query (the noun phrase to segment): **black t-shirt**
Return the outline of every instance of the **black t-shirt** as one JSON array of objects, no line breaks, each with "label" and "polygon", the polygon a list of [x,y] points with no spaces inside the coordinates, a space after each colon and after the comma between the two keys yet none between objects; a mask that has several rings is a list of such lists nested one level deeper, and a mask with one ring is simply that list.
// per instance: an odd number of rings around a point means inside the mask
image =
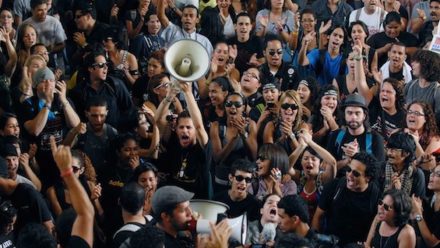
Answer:
[{"label": "black t-shirt", "polygon": [[224,191],[214,196],[214,200],[217,201],[222,202],[229,206],[229,210],[225,213],[228,215],[228,218],[233,218],[238,217],[242,215],[246,212],[247,213],[247,217],[249,221],[259,220],[260,216],[259,211],[261,207],[261,202],[252,195],[247,193],[247,197],[241,201],[234,201],[229,197],[228,191]]},{"label": "black t-shirt", "polygon": [[193,145],[187,148],[183,148],[179,145],[179,141],[174,132],[167,144],[167,152],[161,156],[161,163],[159,163],[159,170],[168,174],[168,184],[175,185],[180,187],[195,194],[194,198],[199,199],[210,199],[212,196],[212,182],[210,172],[213,153],[212,146],[210,141],[202,147],[200,144]]},{"label": "black t-shirt", "polygon": [[[440,211],[434,211],[434,210],[431,204],[432,200],[432,197],[428,199],[423,201],[423,216],[428,227],[432,234],[434,234],[437,239],[440,238]],[[416,236],[420,237],[420,232],[418,228],[419,227],[415,225],[416,234],[419,234]],[[434,248],[439,248],[440,244],[439,244]]]},{"label": "black t-shirt", "polygon": [[82,238],[78,236],[72,236],[69,241],[67,248],[90,248],[90,247],[86,241]]},{"label": "black t-shirt", "polygon": [[16,246],[14,245],[13,238],[13,233],[11,233],[7,235],[0,235],[0,247],[3,248],[15,248]]},{"label": "black t-shirt", "polygon": [[[378,161],[385,161],[384,146],[384,142],[383,137],[375,132],[371,132],[371,144],[367,144],[367,137],[367,132],[357,136],[352,136],[347,129],[339,129],[331,133],[327,146],[327,150],[335,157],[337,161],[342,160],[344,152],[341,148],[344,144],[349,143],[355,140],[356,138],[359,145],[360,151],[365,151],[375,156]],[[345,132],[342,137],[341,142],[338,144],[336,143],[339,132]],[[367,149],[367,145],[371,148]]]},{"label": "black t-shirt", "polygon": [[227,44],[230,45],[237,45],[237,56],[235,60],[235,66],[240,73],[241,74],[249,68],[249,61],[253,54],[256,54],[256,57],[259,58],[263,57],[263,48],[261,40],[257,37],[252,35],[248,41],[243,43],[238,41],[236,36],[233,37],[227,40]]},{"label": "black t-shirt", "polygon": [[278,70],[275,75],[272,74],[267,63],[265,63],[259,69],[262,75],[261,78],[260,82],[263,84],[268,83],[278,82],[281,86],[281,91],[285,91],[295,89],[297,89],[299,81],[299,79],[296,71],[292,65],[286,63],[282,63],[281,67]]},{"label": "black t-shirt", "polygon": [[[391,38],[386,35],[385,32],[381,32],[373,35],[367,40],[367,44],[376,50],[385,46],[386,44],[391,43],[398,41],[403,43],[407,47],[417,47],[419,43],[417,38],[412,34],[407,32],[400,32],[399,36],[396,38]],[[386,52],[385,54],[384,54],[378,58],[378,68],[379,68],[388,60],[388,56]],[[407,62],[409,62],[409,58],[408,57]]]},{"label": "black t-shirt", "polygon": [[[118,248],[119,248],[121,244],[125,242],[126,240],[132,236],[134,232],[135,232],[141,228],[143,228],[147,225],[135,222],[128,222],[119,230],[115,234],[113,238],[113,242],[112,243],[113,247]],[[126,227],[130,227],[131,228],[126,228]],[[129,225],[131,226],[126,226]]]},{"label": "black t-shirt", "polygon": [[[397,111],[394,115],[390,115],[386,112],[382,110],[381,110],[376,120],[372,125],[372,129],[383,136],[386,141],[390,135],[395,131],[405,126],[405,112],[403,111]],[[381,119],[383,118],[384,120]]]},{"label": "black t-shirt", "polygon": [[27,223],[32,222],[41,224],[52,219],[50,212],[47,205],[42,196],[39,192],[35,190],[33,186],[23,183],[19,183],[11,196],[6,196],[18,210],[17,215],[17,221],[15,227],[17,234],[21,228]]},{"label": "black t-shirt", "polygon": [[325,233],[335,235],[340,238],[339,244],[342,245],[349,243],[361,241],[362,242],[366,240],[368,232],[377,210],[377,205],[380,195],[380,191],[376,184],[370,183],[367,189],[363,192],[354,192],[346,188],[346,177],[340,179],[336,179],[325,185],[318,204],[320,208],[326,212],[326,219],[327,221]]}]

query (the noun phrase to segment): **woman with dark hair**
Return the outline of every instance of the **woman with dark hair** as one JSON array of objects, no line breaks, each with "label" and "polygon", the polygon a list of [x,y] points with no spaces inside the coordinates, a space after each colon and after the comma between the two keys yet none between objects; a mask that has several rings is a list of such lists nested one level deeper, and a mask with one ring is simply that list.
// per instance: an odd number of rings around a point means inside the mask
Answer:
[{"label": "woman with dark hair", "polygon": [[422,199],[416,196],[412,196],[412,206],[413,208],[412,215],[415,219],[417,228],[421,235],[417,238],[422,238],[425,246],[428,247],[439,247],[440,243],[440,164],[437,164],[430,172],[429,178],[429,182],[427,188],[435,194],[428,199]]},{"label": "woman with dark hair", "polygon": [[137,8],[132,10],[127,11],[126,15],[125,16],[125,24],[130,42],[137,36],[141,34],[142,34],[145,22],[148,21],[148,18],[145,18],[147,13],[151,7],[150,4],[150,0],[139,0]]},{"label": "woman with dark hair", "polygon": [[386,191],[382,200],[379,200],[378,207],[378,212],[371,226],[367,240],[364,247],[377,247],[381,248],[388,247],[405,247],[412,248],[416,247],[416,237],[415,232],[412,226],[408,224],[408,222],[412,208],[411,203],[411,199],[404,191],[393,189],[392,190]]},{"label": "woman with dark hair", "polygon": [[314,141],[323,146],[326,146],[328,135],[332,131],[336,131],[339,127],[338,121],[339,115],[339,93],[338,88],[333,85],[327,85],[320,90],[315,102],[313,109],[313,114],[309,122],[312,128],[313,136]]},{"label": "woman with dark hair", "polygon": [[136,57],[123,48],[123,42],[118,38],[117,30],[113,29],[110,29],[105,37],[103,37],[103,41],[104,47],[107,53],[109,64],[109,73],[123,80],[129,91],[131,91],[132,87],[136,80],[139,76],[138,65]]},{"label": "woman with dark hair", "polygon": [[232,38],[235,34],[235,30],[234,23],[236,19],[236,14],[234,9],[232,6],[232,0],[217,0],[217,7],[219,14],[220,19],[222,24],[223,24],[223,34],[226,39]]},{"label": "woman with dark hair", "polygon": [[152,219],[151,215],[151,200],[153,195],[156,191],[158,184],[158,171],[156,167],[150,163],[146,162],[139,165],[133,172],[133,174],[129,182],[135,182],[144,188],[146,194],[143,212],[150,221]]},{"label": "woman with dark hair", "polygon": [[259,149],[256,163],[257,165],[257,181],[252,183],[252,187],[248,187],[248,192],[254,195],[257,199],[262,200],[266,195],[274,193],[281,197],[288,195],[292,195],[297,193],[297,184],[291,179],[282,181],[282,176],[288,173],[289,163],[289,159],[288,155],[283,148],[275,144],[264,144]]},{"label": "woman with dark hair", "polygon": [[379,94],[379,99],[381,108],[379,111],[376,121],[372,123],[372,129],[383,136],[386,142],[391,134],[400,129],[404,127],[405,123],[405,118],[406,110],[404,104],[403,83],[397,79],[391,78],[386,78],[381,85],[381,88]]},{"label": "woman with dark hair", "polygon": [[439,85],[440,75],[440,56],[432,51],[419,49],[415,53],[412,58],[411,66],[413,75],[418,78],[410,82],[405,86],[405,95],[406,105],[414,101],[423,99],[423,101],[430,105],[435,112],[436,120],[440,120],[440,89]]},{"label": "woman with dark hair", "polygon": [[353,46],[358,44],[362,49],[362,53],[365,57],[366,65],[365,72],[368,77],[372,77],[374,73],[378,71],[378,67],[377,65],[378,61],[378,57],[377,53],[375,49],[366,44],[366,41],[369,36],[369,31],[367,26],[363,21],[358,20],[351,23],[348,29],[349,36]]},{"label": "woman with dark hair", "polygon": [[[337,171],[335,158],[325,149],[313,141],[312,137],[309,131],[303,128],[298,135],[298,146],[289,157],[289,162],[290,166],[289,173],[298,186],[298,193],[307,203],[309,209],[310,219],[311,220],[318,204],[318,200],[322,192],[324,184],[334,179]],[[301,165],[301,170],[295,169],[294,166],[299,158],[300,159]]]},{"label": "woman with dark hair", "polygon": [[316,80],[312,77],[308,77],[299,82],[297,90],[296,90],[300,98],[304,108],[303,109],[304,115],[308,118],[310,118],[312,114],[313,106],[318,93],[318,86]]},{"label": "woman with dark hair", "polygon": [[434,115],[431,106],[424,102],[420,101],[415,101],[410,104],[407,107],[406,126],[405,131],[413,136],[417,146],[416,151],[416,157],[418,158],[424,155],[432,154],[433,153],[440,149],[440,138]]},{"label": "woman with dark hair", "polygon": [[18,119],[16,115],[12,113],[4,112],[4,113],[0,115],[0,136],[7,136],[11,135],[16,137],[19,138],[20,134],[20,126],[18,122]]},{"label": "woman with dark hair", "polygon": [[10,91],[11,78],[15,70],[18,58],[15,48],[14,49],[15,30],[12,26],[13,22],[13,11],[6,9],[1,9],[0,12],[0,78],[0,110],[9,111],[12,103],[11,98],[11,89]]},{"label": "woman with dark hair", "polygon": [[271,122],[267,123],[267,124],[264,130],[263,139],[263,143],[275,143],[283,146],[287,153],[291,153],[298,144],[295,133],[301,129],[303,112],[302,107],[303,109],[299,96],[296,91],[292,90],[288,90],[282,94],[277,104],[278,113],[278,118]]},{"label": "woman with dark hair", "polygon": [[230,166],[233,161],[239,158],[247,158],[251,160],[255,159],[257,154],[256,131],[256,126],[255,122],[251,120],[247,121],[244,115],[246,108],[245,98],[240,93],[230,93],[226,98],[224,103],[225,109],[226,122],[222,123],[218,120],[211,123],[209,131],[209,137],[212,143],[213,155],[214,163],[216,164],[215,171],[215,182],[216,192],[220,191],[228,188],[228,176],[230,172]]},{"label": "woman with dark hair", "polygon": [[151,78],[155,75],[166,72],[166,69],[164,61],[165,50],[161,49],[152,53],[148,59],[148,64],[146,70],[146,74],[145,74],[138,78],[133,86],[132,95],[133,101],[136,106],[141,105],[145,100],[148,88],[148,83]]},{"label": "woman with dark hair", "polygon": [[378,67],[381,67],[388,59],[388,52],[390,49],[393,42],[402,42],[406,47],[406,54],[412,56],[416,50],[418,45],[418,41],[415,36],[401,29],[401,18],[399,13],[393,11],[387,14],[383,22],[384,27],[384,31],[373,35],[368,39],[367,44],[376,50],[378,54]]},{"label": "woman with dark hair", "polygon": [[[80,181],[82,185],[88,194],[94,206],[97,211],[97,216],[103,216],[103,211],[99,199],[101,195],[101,186],[97,182],[95,170],[89,158],[86,154],[79,150],[72,150],[72,168],[75,175]],[[52,186],[47,189],[47,196],[52,209],[52,211],[55,216],[59,216],[63,211],[71,207],[69,192],[65,187],[65,185],[61,182],[57,182]]]},{"label": "woman with dark hair", "polygon": [[208,89],[208,94],[210,101],[205,107],[204,115],[206,123],[208,126],[211,122],[218,121],[222,124],[226,123],[225,116],[225,107],[224,103],[228,95],[232,90],[229,80],[225,77],[218,77],[213,79],[213,81],[209,84]]},{"label": "woman with dark hair", "polygon": [[[154,112],[156,112],[157,108],[162,100],[166,97],[170,89],[171,85],[168,75],[164,74],[165,73],[161,73],[151,77],[148,84],[147,93],[147,100],[142,104],[150,109]],[[170,106],[170,109],[173,114],[178,114],[183,111],[182,105],[179,100],[175,98]]]}]

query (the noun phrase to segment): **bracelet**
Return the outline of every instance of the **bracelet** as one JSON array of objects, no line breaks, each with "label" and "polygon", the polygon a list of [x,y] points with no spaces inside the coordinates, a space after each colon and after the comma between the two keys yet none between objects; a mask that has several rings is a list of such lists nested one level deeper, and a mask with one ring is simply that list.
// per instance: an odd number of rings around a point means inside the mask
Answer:
[{"label": "bracelet", "polygon": [[360,55],[357,55],[353,56],[353,59],[357,61],[361,61],[363,58],[364,57]]},{"label": "bracelet", "polygon": [[174,100],[172,98],[168,97],[167,98],[166,96],[165,101],[169,103],[174,102]]},{"label": "bracelet", "polygon": [[60,176],[63,178],[68,176],[73,175],[73,168],[71,167],[68,169],[67,169],[60,173]]},{"label": "bracelet", "polygon": [[295,134],[292,132],[289,136],[292,141],[296,140],[295,139]]},{"label": "bracelet", "polygon": [[46,109],[50,110],[51,106],[50,104],[46,103],[45,103],[43,107],[44,108],[48,108]]}]

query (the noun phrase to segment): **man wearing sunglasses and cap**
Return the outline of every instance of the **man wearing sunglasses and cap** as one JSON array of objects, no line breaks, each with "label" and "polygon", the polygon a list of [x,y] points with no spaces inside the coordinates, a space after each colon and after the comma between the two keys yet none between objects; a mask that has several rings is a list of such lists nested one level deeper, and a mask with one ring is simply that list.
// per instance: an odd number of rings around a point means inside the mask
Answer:
[{"label": "man wearing sunglasses and cap", "polygon": [[297,88],[299,80],[296,71],[291,64],[282,61],[283,55],[282,41],[276,36],[272,35],[267,35],[265,39],[263,53],[266,59],[266,63],[260,66],[260,70],[262,77],[262,82],[273,82],[278,81],[281,85],[281,91],[284,91]]},{"label": "man wearing sunglasses and cap", "polygon": [[342,107],[344,112],[344,121],[345,126],[331,133],[329,139],[327,146],[327,150],[336,158],[338,171],[348,165],[355,154],[361,151],[365,151],[369,154],[374,155],[378,161],[384,161],[384,141],[382,136],[370,130],[368,118],[368,109],[364,99],[361,95],[355,94],[351,94],[346,98]]}]

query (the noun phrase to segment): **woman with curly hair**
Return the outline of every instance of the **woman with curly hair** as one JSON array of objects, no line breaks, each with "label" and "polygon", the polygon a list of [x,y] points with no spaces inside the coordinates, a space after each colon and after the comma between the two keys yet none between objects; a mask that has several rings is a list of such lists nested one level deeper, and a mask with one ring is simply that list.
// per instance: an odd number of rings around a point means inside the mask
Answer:
[{"label": "woman with curly hair", "polygon": [[381,109],[378,114],[376,121],[372,123],[372,129],[382,135],[386,141],[387,141],[391,134],[400,129],[404,127],[405,119],[404,97],[403,92],[403,88],[404,86],[402,82],[396,79],[392,78],[386,78],[381,85],[381,88],[379,94],[379,98]]},{"label": "woman with curly hair", "polygon": [[437,120],[440,113],[440,93],[439,81],[440,77],[440,57],[436,53],[426,50],[417,50],[412,58],[411,66],[413,75],[418,78],[408,83],[405,88],[405,94],[406,104],[409,104],[414,101],[422,99],[431,106],[435,112]]},{"label": "woman with curly hair", "polygon": [[407,109],[406,126],[405,131],[412,135],[415,139],[417,148],[416,151],[416,157],[418,158],[424,155],[432,154],[434,152],[440,149],[440,138],[437,127],[434,114],[432,110],[431,106],[424,102],[420,101],[415,101],[408,106]]},{"label": "woman with curly hair", "polygon": [[313,109],[313,114],[311,118],[310,123],[312,127],[313,134],[313,138],[319,145],[325,146],[327,142],[327,138],[329,133],[338,129],[339,128],[338,119],[340,115],[338,107],[339,105],[339,93],[338,88],[333,85],[327,85],[320,89],[319,93]]},{"label": "woman with curly hair", "polygon": [[377,215],[371,226],[367,240],[364,247],[416,247],[416,237],[415,232],[412,226],[408,224],[408,222],[412,208],[411,203],[411,199],[404,191],[393,189],[392,190],[386,191],[382,200],[379,199]]},{"label": "woman with curly hair", "polygon": [[[99,183],[97,183],[95,170],[89,158],[86,154],[79,150],[72,150],[72,167],[74,175],[78,178],[89,196],[97,212],[97,216],[102,216],[103,212],[102,208],[99,201],[99,197],[101,196],[101,187]],[[59,216],[63,211],[71,206],[71,202],[68,189],[65,186],[63,182],[57,182],[52,186],[47,189],[47,195],[54,215]]]},{"label": "woman with curly hair", "polygon": [[301,127],[302,122],[303,110],[303,106],[301,102],[300,98],[297,92],[293,90],[288,90],[282,94],[277,104],[277,106],[279,113],[278,118],[271,122],[267,124],[264,131],[263,138],[264,143],[276,143],[282,145],[289,155],[298,144],[297,140],[295,136],[295,132],[299,131]]}]

